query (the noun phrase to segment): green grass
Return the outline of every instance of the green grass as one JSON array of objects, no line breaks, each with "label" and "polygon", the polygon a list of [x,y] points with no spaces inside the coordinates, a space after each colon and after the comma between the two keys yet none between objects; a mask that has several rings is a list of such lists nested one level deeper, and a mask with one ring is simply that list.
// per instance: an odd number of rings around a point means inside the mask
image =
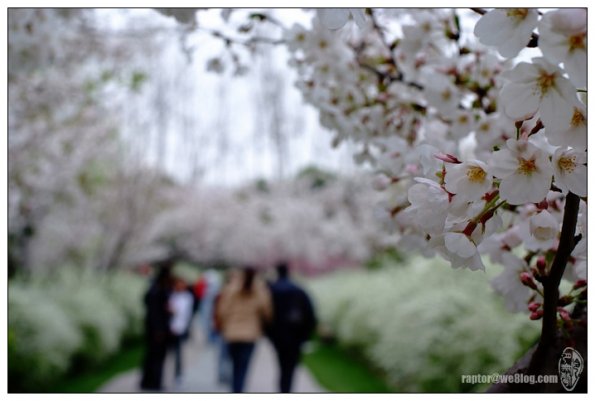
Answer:
[{"label": "green grass", "polygon": [[394,392],[379,375],[368,366],[362,360],[335,343],[324,343],[318,340],[314,340],[312,351],[304,355],[303,362],[321,386],[331,392],[342,393],[387,393]]},{"label": "green grass", "polygon": [[103,385],[118,374],[138,367],[141,365],[144,349],[143,343],[139,341],[125,346],[115,355],[103,363],[79,374],[73,374],[63,379],[51,388],[48,392],[55,393],[88,393],[97,391]]}]

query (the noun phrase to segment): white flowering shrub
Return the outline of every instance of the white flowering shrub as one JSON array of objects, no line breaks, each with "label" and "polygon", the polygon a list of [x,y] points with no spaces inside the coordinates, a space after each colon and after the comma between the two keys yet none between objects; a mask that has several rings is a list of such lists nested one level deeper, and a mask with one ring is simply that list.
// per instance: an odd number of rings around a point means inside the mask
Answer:
[{"label": "white flowering shrub", "polygon": [[508,313],[500,299],[490,292],[488,279],[483,275],[449,271],[447,263],[439,259],[414,258],[401,265],[390,265],[376,271],[358,271],[342,272],[310,282],[309,288],[314,298],[321,323],[329,327],[340,342],[356,348],[377,368],[383,372],[396,391],[415,392],[445,392],[478,390],[483,389],[461,384],[461,375],[468,374],[504,372],[538,336],[538,325],[518,315]]},{"label": "white flowering shrub", "polygon": [[69,366],[71,356],[83,345],[83,335],[80,331],[76,321],[45,291],[40,288],[33,288],[23,283],[11,283],[9,288],[8,305],[9,310],[8,327],[8,361],[9,387],[34,389],[42,388],[66,372]]},{"label": "white flowering shrub", "polygon": [[137,337],[141,335],[144,329],[143,322],[145,311],[142,301],[142,296],[147,288],[147,282],[132,274],[125,272],[108,276],[104,278],[105,282],[103,284],[106,290],[106,294],[114,303],[122,314],[124,321],[124,339]]},{"label": "white flowering shrub", "polygon": [[51,277],[35,277],[29,280],[16,279],[10,282],[8,295],[9,307],[9,366],[10,388],[19,391],[42,391],[72,369],[84,368],[105,359],[117,351],[123,339],[137,337],[141,334],[143,313],[142,295],[147,285],[144,279],[125,272],[113,274],[109,276],[90,272],[85,273],[72,268],[66,268]]},{"label": "white flowering shrub", "polygon": [[125,320],[123,312],[114,301],[104,286],[104,277],[99,277],[95,274],[76,273],[76,271],[60,270],[58,279],[61,285],[51,288],[50,296],[73,318],[84,337],[83,347],[77,352],[84,361],[95,362],[102,360],[117,349],[125,328]]}]

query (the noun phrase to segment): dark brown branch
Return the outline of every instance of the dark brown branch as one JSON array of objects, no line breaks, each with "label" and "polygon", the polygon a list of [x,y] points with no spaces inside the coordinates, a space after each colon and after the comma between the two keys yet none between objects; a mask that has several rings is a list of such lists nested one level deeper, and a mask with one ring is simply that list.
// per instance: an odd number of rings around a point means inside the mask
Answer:
[{"label": "dark brown branch", "polygon": [[555,342],[557,330],[557,308],[559,296],[559,285],[569,259],[571,253],[575,246],[575,233],[578,215],[580,199],[577,195],[570,192],[566,197],[562,227],[558,249],[548,275],[542,280],[544,291],[543,313],[542,329],[539,344],[533,357],[529,368],[530,372],[535,372],[545,363],[544,359],[547,354],[549,349]]}]

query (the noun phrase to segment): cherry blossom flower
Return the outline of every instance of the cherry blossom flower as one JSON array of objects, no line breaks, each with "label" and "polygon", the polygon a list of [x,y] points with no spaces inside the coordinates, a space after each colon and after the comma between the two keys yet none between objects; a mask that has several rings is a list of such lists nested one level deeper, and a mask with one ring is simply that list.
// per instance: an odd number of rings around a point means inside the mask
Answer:
[{"label": "cherry blossom flower", "polygon": [[494,146],[499,145],[503,142],[503,138],[508,140],[509,136],[504,123],[507,119],[502,117],[499,112],[488,115],[482,115],[476,124],[474,132],[478,150],[482,150],[491,152]]},{"label": "cherry blossom flower", "polygon": [[482,197],[492,187],[492,176],[488,173],[486,164],[478,160],[472,160],[458,164],[450,164],[446,166],[445,186],[448,191],[454,194],[459,198],[470,201],[476,200]]},{"label": "cherry blossom flower", "polygon": [[564,9],[546,13],[541,20],[539,24],[539,31],[540,35],[539,46],[545,57],[553,63],[563,63],[571,81],[578,87],[585,88],[587,75],[586,70],[587,28],[586,24],[587,20],[587,16],[586,9]]},{"label": "cherry blossom flower", "polygon": [[308,42],[308,38],[310,35],[310,31],[306,30],[302,25],[296,23],[292,25],[290,29],[285,30],[284,34],[284,38],[288,47],[289,51],[294,52],[304,47]]},{"label": "cherry blossom flower", "polygon": [[503,57],[510,58],[515,57],[529,42],[532,31],[536,27],[538,19],[538,13],[537,9],[517,8],[515,9],[495,9],[490,11],[481,17],[475,26],[474,31],[480,42],[489,46],[496,46],[498,51]]},{"label": "cherry blossom flower", "polygon": [[485,266],[475,244],[465,235],[461,233],[450,232],[443,235],[435,236],[429,241],[429,245],[447,260],[451,263],[452,268],[468,267],[471,270],[485,270]]},{"label": "cherry blossom flower", "polygon": [[342,28],[348,21],[351,17],[360,28],[364,28],[366,20],[363,9],[351,8],[353,9],[345,9],[341,8],[333,9],[324,8],[318,10],[318,15],[323,25],[332,30],[336,30]]},{"label": "cherry blossom flower", "polygon": [[417,183],[410,187],[408,191],[408,199],[411,204],[406,210],[412,221],[428,233],[433,233],[437,234],[442,233],[448,209],[448,195],[436,182],[423,178],[416,178]]},{"label": "cherry blossom flower", "polygon": [[522,244],[522,239],[523,235],[518,225],[516,225],[503,232],[494,234],[488,237],[478,245],[478,251],[482,254],[487,254],[492,262],[501,264],[505,264],[503,256],[508,253],[507,250],[513,249]]},{"label": "cherry blossom flower", "polygon": [[444,24],[435,14],[428,12],[422,12],[411,15],[415,22],[413,25],[407,24],[402,27],[404,35],[403,39],[398,48],[400,56],[402,56],[401,60],[408,64],[412,64],[415,59],[415,55],[422,50],[426,48],[428,44],[435,43],[444,39]]},{"label": "cherry blossom flower", "polygon": [[500,275],[491,280],[492,286],[497,293],[501,294],[504,298],[507,309],[513,312],[527,312],[527,305],[532,293],[530,289],[521,283],[519,276],[522,272],[530,271],[525,261],[517,256],[507,252],[502,255],[504,270]]},{"label": "cherry blossom flower", "polygon": [[516,65],[512,70],[502,73],[501,76],[509,81],[503,87],[500,93],[499,101],[506,115],[514,121],[525,120],[532,116],[539,110],[541,118],[546,127],[550,124],[555,124],[556,120],[564,116],[566,111],[572,108],[577,99],[575,88],[568,79],[563,76],[563,71],[555,65],[551,64],[544,58],[533,58],[532,63],[522,62]]},{"label": "cherry blossom flower", "polygon": [[531,216],[527,222],[521,226],[521,229],[524,234],[524,243],[526,248],[532,251],[545,250],[550,249],[554,244],[560,229],[560,222],[550,213],[546,209],[540,212]]},{"label": "cherry blossom flower", "polygon": [[435,107],[442,116],[449,118],[455,113],[459,104],[460,96],[458,90],[446,76],[437,72],[428,70],[425,74],[426,76],[425,80],[427,84],[425,92],[427,101],[431,106]]},{"label": "cherry blossom flower", "polygon": [[581,197],[587,195],[587,181],[586,152],[570,149],[566,150],[562,148],[558,148],[555,152],[552,158],[554,181],[555,185],[563,191],[563,193],[572,192]]},{"label": "cherry blossom flower", "polygon": [[579,149],[586,149],[587,145],[587,125],[586,108],[580,101],[576,101],[574,107],[563,110],[564,115],[553,121],[545,128],[544,133],[547,138],[549,143],[553,145],[566,147],[567,146]]},{"label": "cherry blossom flower", "polygon": [[500,71],[502,67],[501,63],[496,55],[488,53],[482,54],[479,58],[479,63],[472,63],[473,70],[472,79],[480,85],[484,87],[490,85],[492,80],[496,73]]},{"label": "cherry blossom flower", "polygon": [[544,151],[528,141],[508,139],[506,148],[493,153],[490,165],[490,171],[501,180],[499,189],[501,198],[514,205],[518,205],[530,202],[537,203],[544,199],[550,188],[553,171],[548,156]]},{"label": "cherry blossom flower", "polygon": [[461,110],[457,111],[453,120],[450,131],[452,135],[455,139],[461,139],[467,136],[470,132],[474,130],[475,125],[475,121],[474,114],[467,110]]}]

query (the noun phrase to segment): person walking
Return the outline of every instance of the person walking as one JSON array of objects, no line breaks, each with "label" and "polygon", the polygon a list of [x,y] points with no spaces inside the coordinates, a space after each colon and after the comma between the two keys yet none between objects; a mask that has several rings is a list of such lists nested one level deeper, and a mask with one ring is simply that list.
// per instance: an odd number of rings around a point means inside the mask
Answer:
[{"label": "person walking", "polygon": [[171,291],[171,271],[174,263],[173,260],[168,259],[157,263],[158,270],[156,275],[144,296],[144,302],[146,311],[145,318],[145,354],[143,362],[142,376],[140,385],[141,389],[151,391],[159,391],[162,387],[162,377],[163,367],[167,351],[169,335],[169,326],[171,314],[169,308],[169,298]]},{"label": "person walking", "polygon": [[232,362],[232,392],[237,393],[243,392],[246,377],[256,341],[263,335],[263,326],[269,322],[272,316],[272,305],[269,291],[265,284],[257,278],[255,269],[251,267],[245,267],[239,279],[232,280],[223,289],[216,306],[216,321],[228,346],[227,348]]},{"label": "person walking", "polygon": [[277,352],[280,373],[279,382],[279,389],[281,393],[287,393],[291,391],[294,372],[301,358],[302,346],[308,339],[316,326],[317,321],[311,300],[307,293],[290,279],[287,263],[280,263],[277,267],[278,280],[270,285],[272,297],[274,316],[270,326],[267,330],[267,334]]},{"label": "person walking", "polygon": [[204,284],[202,290],[202,294],[200,308],[200,314],[201,322],[205,335],[206,340],[208,345],[218,345],[218,335],[213,325],[214,305],[217,295],[221,289],[221,279],[218,273],[211,268],[204,273]]},{"label": "person walking", "polygon": [[171,346],[173,349],[175,361],[175,382],[176,386],[180,386],[182,381],[182,365],[183,361],[182,356],[183,355],[182,348],[183,342],[186,340],[193,313],[194,296],[188,291],[188,286],[186,282],[177,276],[173,281],[173,291],[170,296],[169,301],[169,307],[172,315],[170,320]]}]

